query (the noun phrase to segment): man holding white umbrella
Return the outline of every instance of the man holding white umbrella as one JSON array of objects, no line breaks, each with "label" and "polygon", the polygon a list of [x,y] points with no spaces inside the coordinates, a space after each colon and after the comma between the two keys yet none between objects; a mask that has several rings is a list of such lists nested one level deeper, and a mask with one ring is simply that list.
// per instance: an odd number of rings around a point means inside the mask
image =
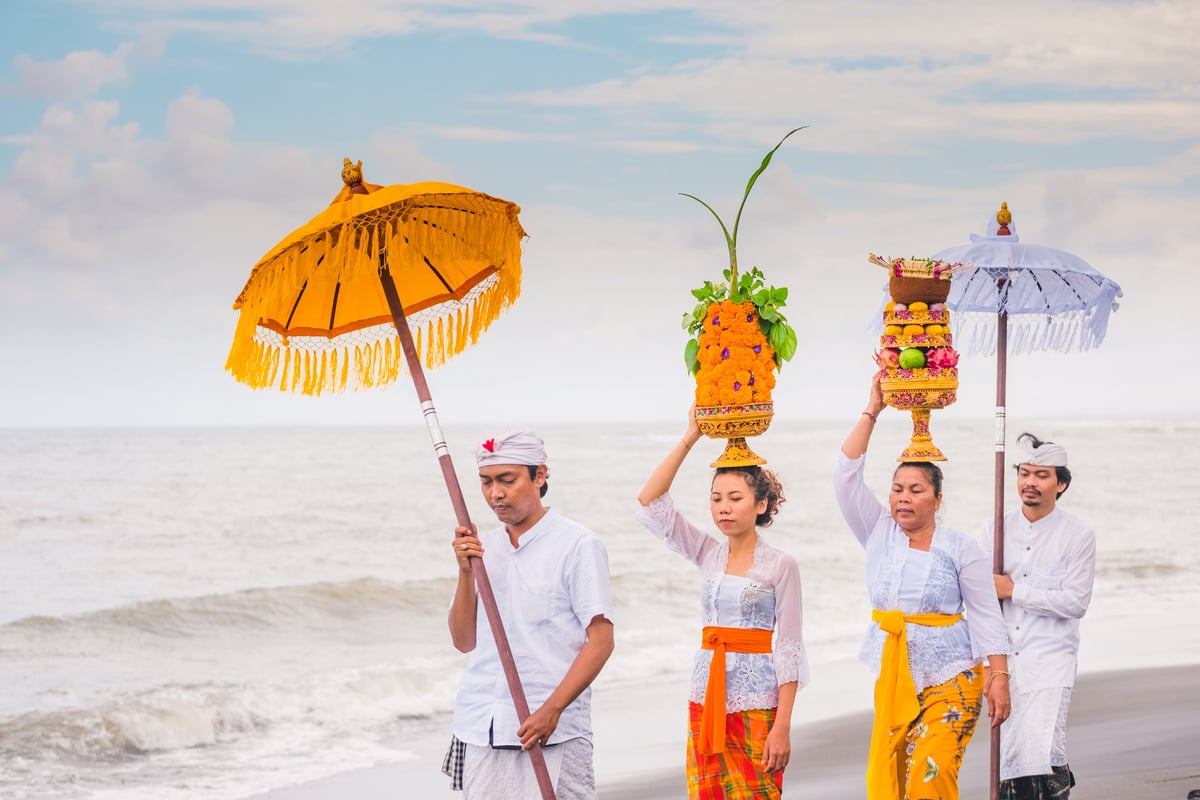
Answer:
[{"label": "man holding white umbrella", "polygon": [[[1018,437],[1017,487],[1022,508],[1007,513],[1004,518],[1003,569],[994,579],[1012,649],[1008,662],[1013,710],[1000,735],[1000,800],[1066,800],[1075,781],[1066,760],[1066,718],[1077,667],[1080,619],[1085,615],[1092,595],[1095,561],[1095,535],[1089,525],[1058,508],[1057,501],[1072,482],[1065,448],[1026,433]],[[985,549],[994,546],[994,520],[984,522],[980,538]]]},{"label": "man holding white umbrella", "polygon": [[[1110,315],[1123,293],[1120,286],[1071,253],[1046,246],[1020,242],[1012,216],[1004,202],[982,235],[970,234],[970,243],[935,252],[933,259],[972,266],[955,274],[947,304],[958,320],[956,344],[965,344],[969,351],[996,354],[996,424],[994,474],[994,572],[1004,572],[1005,539],[1004,480],[1005,473],[1007,356],[1012,352],[1089,350],[1104,341]],[[992,729],[989,800],[1000,800],[1000,729]]]}]

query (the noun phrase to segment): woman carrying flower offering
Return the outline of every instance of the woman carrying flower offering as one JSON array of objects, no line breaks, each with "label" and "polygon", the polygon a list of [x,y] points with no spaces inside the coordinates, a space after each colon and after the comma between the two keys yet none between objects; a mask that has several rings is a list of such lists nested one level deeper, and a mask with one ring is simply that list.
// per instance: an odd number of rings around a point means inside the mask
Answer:
[{"label": "woman carrying flower offering", "polygon": [[942,501],[942,472],[931,462],[902,462],[894,472],[888,506],[884,506],[864,484],[865,457],[877,416],[886,408],[878,372],[872,383],[867,406],[842,446],[834,473],[836,498],[843,517],[866,553],[867,582],[873,617],[859,658],[879,672],[875,688],[875,713],[867,771],[867,800],[958,800],[957,774],[980,713],[982,695],[987,698],[992,727],[1000,725],[1009,715],[1008,639],[995,592],[990,558],[971,537],[937,523],[937,513]]},{"label": "woman carrying flower offering", "polygon": [[758,530],[770,526],[784,499],[781,483],[772,472],[757,465],[717,468],[711,481],[710,514],[722,536],[714,536],[691,524],[678,512],[668,492],[684,459],[702,435],[693,409],[689,410],[685,433],[649,477],[638,498],[643,507],[637,518],[669,548],[701,568],[701,606],[704,627],[691,678],[687,764],[688,789],[691,800],[720,800],[780,797],[791,749],[790,728],[795,695],[810,679],[802,632],[802,607],[799,568],[794,558],[766,542]]}]

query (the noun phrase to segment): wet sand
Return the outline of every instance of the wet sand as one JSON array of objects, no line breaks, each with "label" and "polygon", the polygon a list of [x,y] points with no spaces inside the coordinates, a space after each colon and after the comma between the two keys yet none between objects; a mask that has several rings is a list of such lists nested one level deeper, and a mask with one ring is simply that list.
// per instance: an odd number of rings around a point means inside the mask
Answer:
[{"label": "wet sand", "polygon": [[[1200,788],[1200,663],[1191,665],[1134,669],[1083,674],[1077,679],[1068,725],[1068,751],[1078,782],[1072,800],[1185,800],[1189,791]],[[600,800],[684,800],[682,711],[684,699],[676,684],[666,686],[650,681],[637,692],[624,691],[624,704],[607,693],[597,692],[596,761]],[[863,781],[871,717],[866,709],[823,719],[801,719],[793,728],[793,759],[785,781],[784,797],[859,800],[864,796]],[[417,748],[418,756],[408,762],[352,772],[259,796],[259,800],[394,800],[399,797],[432,800],[462,798],[439,772],[447,734],[445,721],[430,725],[428,741]],[[988,798],[989,741],[986,730],[980,729],[969,747],[959,778],[962,799]],[[831,687],[832,675],[805,691],[849,691],[869,699],[869,682],[848,663],[838,668],[843,685]]]}]

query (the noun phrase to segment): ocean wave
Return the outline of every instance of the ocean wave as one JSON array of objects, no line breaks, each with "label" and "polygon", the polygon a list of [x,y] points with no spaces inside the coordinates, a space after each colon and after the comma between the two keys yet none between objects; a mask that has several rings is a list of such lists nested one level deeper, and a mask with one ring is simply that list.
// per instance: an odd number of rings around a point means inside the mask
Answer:
[{"label": "ocean wave", "polygon": [[311,740],[349,730],[368,737],[371,730],[384,730],[405,720],[424,719],[450,709],[458,672],[445,663],[428,662],[421,670],[391,665],[348,669],[259,683],[171,685],[101,699],[90,706],[27,712],[0,722],[0,763],[50,762],[65,766],[123,762],[143,756],[212,745],[238,740],[275,739]]},{"label": "ocean wave", "polygon": [[0,752],[8,759],[37,759],[69,764],[118,760],[139,754],[208,745],[268,726],[270,721],[251,710],[234,690],[172,687],[105,703],[100,707],[27,713],[0,724]]},{"label": "ocean wave", "polygon": [[83,631],[90,637],[102,632],[151,635],[165,637],[189,637],[212,633],[214,629],[258,630],[298,624],[310,625],[337,624],[349,618],[398,612],[413,613],[443,611],[453,591],[453,582],[446,580],[430,580],[396,583],[372,577],[364,577],[347,581],[248,589],[220,594],[151,600],[73,615],[53,616],[37,615],[22,618],[0,626],[0,650],[6,634],[19,637],[72,636]]}]

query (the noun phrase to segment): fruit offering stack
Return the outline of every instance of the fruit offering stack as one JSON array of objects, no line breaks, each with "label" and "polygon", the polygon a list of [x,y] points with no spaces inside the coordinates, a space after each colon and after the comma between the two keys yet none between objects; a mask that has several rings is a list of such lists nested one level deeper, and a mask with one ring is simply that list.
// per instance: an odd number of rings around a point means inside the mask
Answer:
[{"label": "fruit offering stack", "polygon": [[930,410],[943,408],[955,402],[958,385],[958,354],[953,347],[950,312],[945,305],[953,272],[971,266],[926,259],[904,259],[886,260],[872,254],[869,261],[889,270],[890,276],[888,288],[890,299],[883,312],[883,327],[876,359],[882,371],[881,384],[885,402],[892,407],[912,411],[913,434],[911,443],[900,456],[899,461],[933,461],[946,459],[933,443],[928,429]]},{"label": "fruit offering stack", "polygon": [[884,380],[889,387],[903,391],[905,387],[915,389],[918,385],[936,383],[941,402],[934,402],[939,408],[954,401],[953,391],[957,386],[957,365],[959,356],[953,347],[949,311],[942,302],[929,302],[918,300],[907,304],[891,300],[886,304],[883,316],[884,327],[880,340],[881,349],[877,355],[877,362],[884,370]]}]

